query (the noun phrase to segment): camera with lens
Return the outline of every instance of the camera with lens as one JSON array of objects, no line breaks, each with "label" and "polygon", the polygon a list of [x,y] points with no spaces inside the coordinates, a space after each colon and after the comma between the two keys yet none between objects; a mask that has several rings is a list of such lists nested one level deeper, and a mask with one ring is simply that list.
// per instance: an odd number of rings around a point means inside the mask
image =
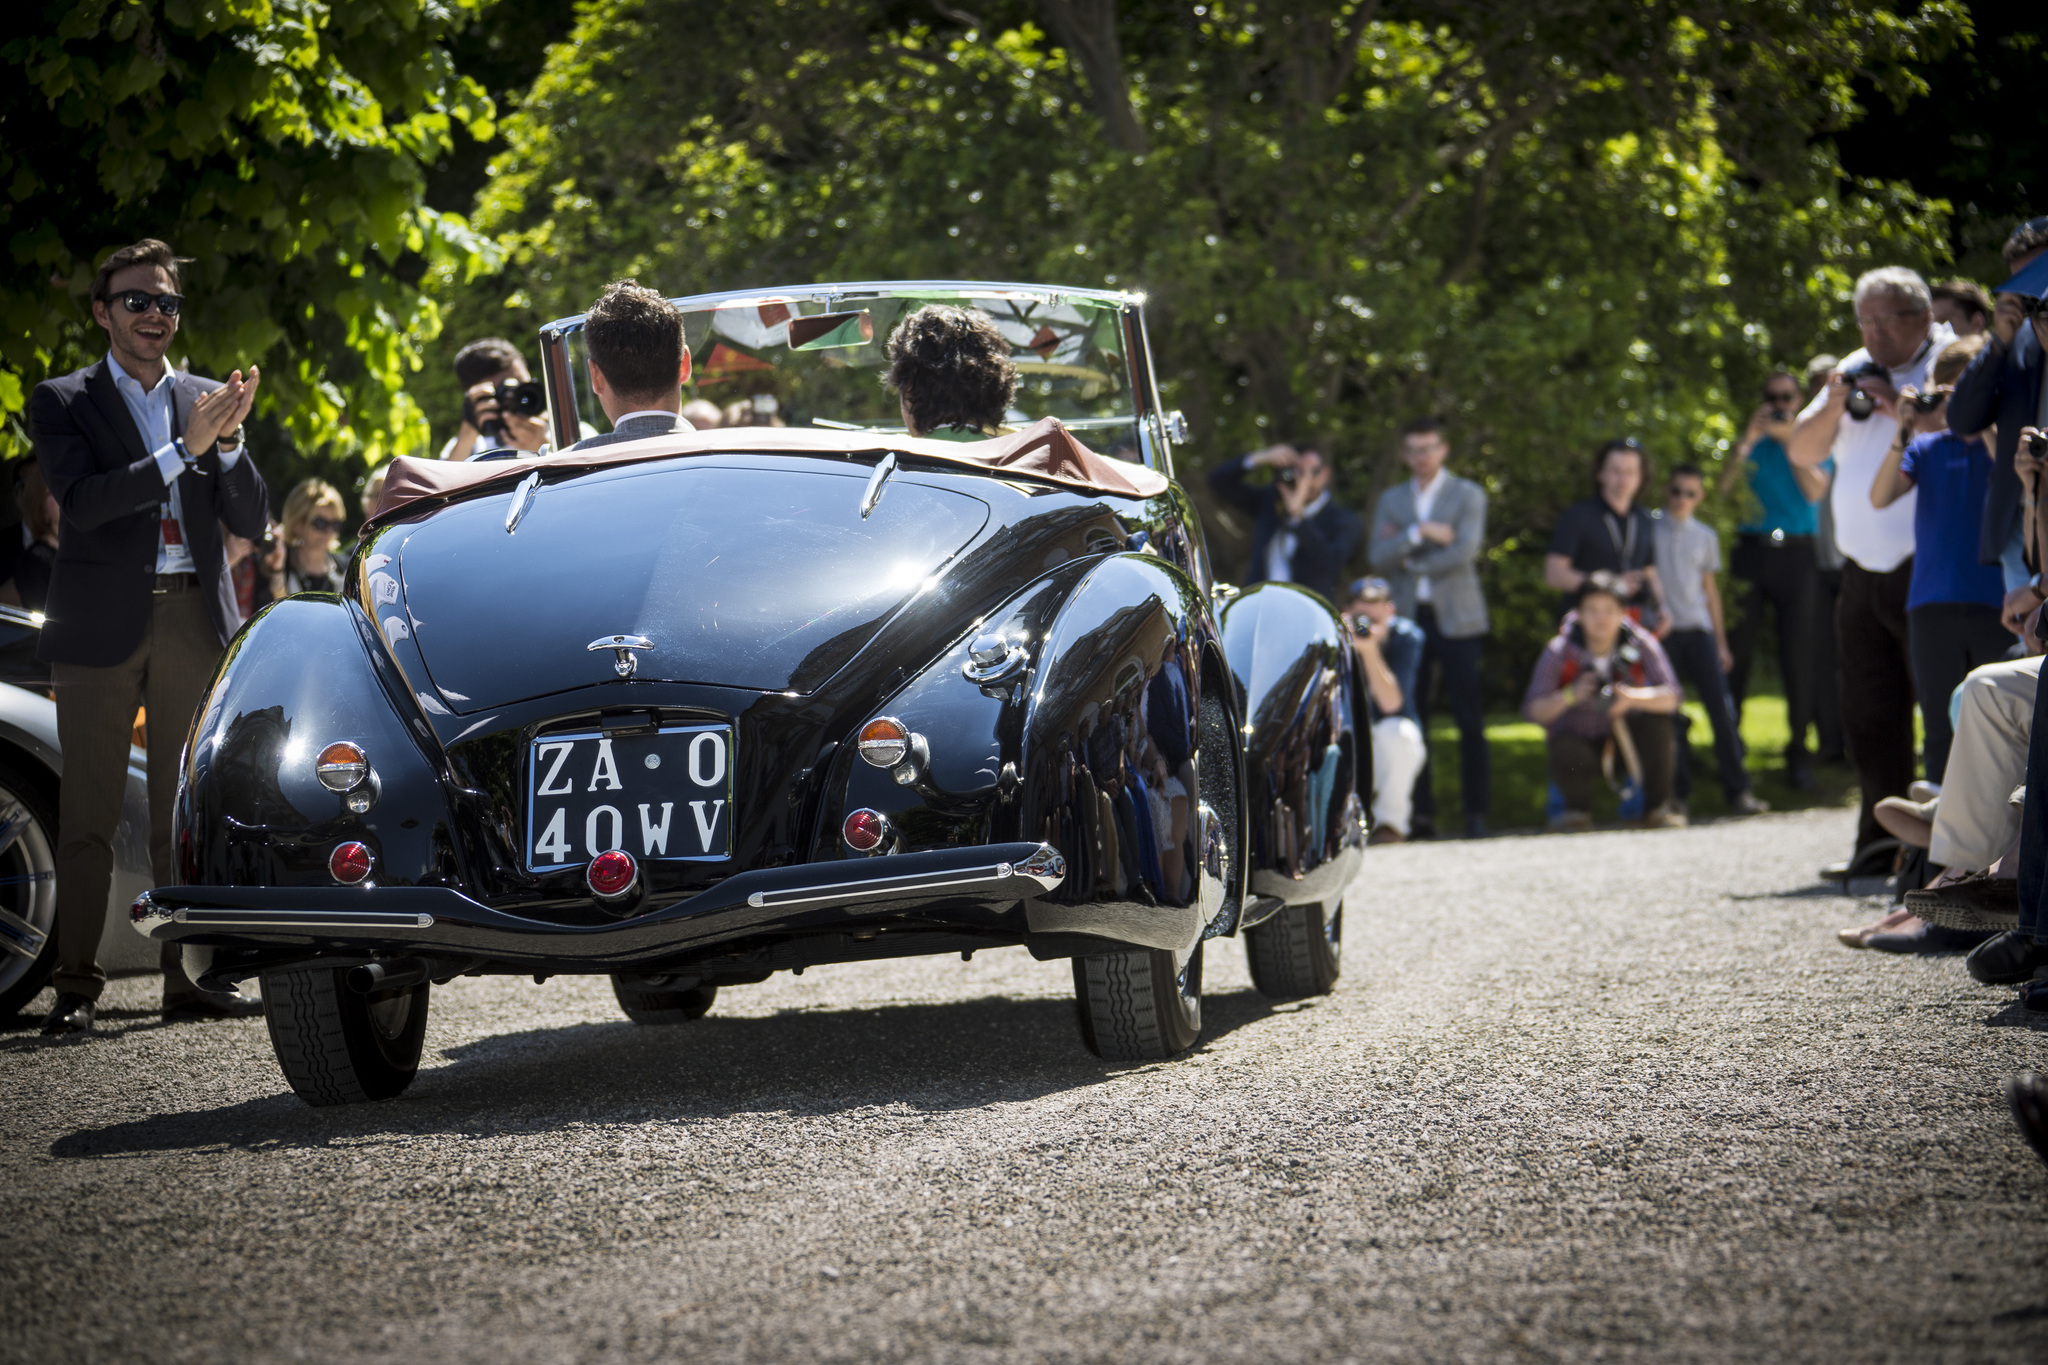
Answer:
[{"label": "camera with lens", "polygon": [[1923,414],[1932,412],[1941,405],[1946,395],[1936,392],[1915,393],[1911,403],[1917,411]]},{"label": "camera with lens", "polygon": [[1292,487],[1297,483],[1299,475],[1298,469],[1293,466],[1286,466],[1279,469],[1275,476],[1275,482],[1281,486]]},{"label": "camera with lens", "polygon": [[2027,438],[2029,454],[2037,458],[2048,458],[2048,435],[2037,430]]},{"label": "camera with lens", "polygon": [[[513,414],[530,418],[541,417],[547,410],[546,390],[542,381],[507,377],[497,381],[492,392],[500,415]],[[502,420],[477,421],[474,406],[465,401],[465,419],[477,427],[483,436],[496,443],[501,443],[506,439]]]},{"label": "camera with lens", "polygon": [[1845,401],[1845,407],[1850,419],[1860,422],[1868,420],[1876,410],[1878,398],[1863,386],[1867,381],[1889,390],[1892,386],[1889,370],[1873,360],[1867,360],[1845,373],[1844,378],[1852,387]]}]

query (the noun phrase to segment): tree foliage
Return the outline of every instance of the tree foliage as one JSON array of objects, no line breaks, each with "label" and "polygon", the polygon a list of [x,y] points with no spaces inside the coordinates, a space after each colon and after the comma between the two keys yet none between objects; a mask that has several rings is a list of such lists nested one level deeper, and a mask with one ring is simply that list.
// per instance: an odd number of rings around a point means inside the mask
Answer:
[{"label": "tree foliage", "polygon": [[28,386],[103,353],[104,337],[91,323],[87,295],[96,265],[109,250],[145,236],[161,237],[195,262],[184,274],[189,305],[174,357],[211,374],[260,362],[265,376],[260,412],[284,424],[296,441],[369,461],[425,443],[425,421],[404,386],[439,327],[439,307],[417,287],[427,267],[458,280],[496,259],[460,216],[422,208],[423,167],[448,151],[454,129],[488,137],[494,110],[479,88],[454,70],[442,45],[478,0],[43,0],[0,46],[0,184],[7,191],[6,252],[0,260],[0,412],[12,450],[27,449],[19,419]]},{"label": "tree foliage", "polygon": [[[1767,366],[1853,345],[1845,299],[1855,270],[1885,260],[1925,266],[1942,259],[1942,208],[1899,183],[1846,177],[1826,138],[1857,117],[1859,89],[1903,101],[1920,89],[1908,59],[1935,54],[1968,32],[1961,7],[1938,1],[1907,8],[1842,0],[1537,0],[1518,6],[1474,6],[1449,0],[1325,0],[1282,6],[1251,0],[1011,0],[982,12],[865,0],[788,0],[713,8],[672,0],[588,0],[505,132],[477,218],[508,250],[507,269],[464,290],[446,266],[440,283],[471,333],[528,334],[544,318],[582,310],[607,279],[629,274],[674,293],[834,278],[983,277],[1143,288],[1168,402],[1189,412],[1203,462],[1285,436],[1312,437],[1335,454],[1341,495],[1361,506],[1397,475],[1391,432],[1420,411],[1450,418],[1456,463],[1494,493],[1492,582],[1504,639],[1493,684],[1508,693],[1551,617],[1535,568],[1556,512],[1588,489],[1587,459],[1596,440],[1634,433],[1662,460],[1721,458]],[[1245,528],[1211,509],[1221,564]]]}]

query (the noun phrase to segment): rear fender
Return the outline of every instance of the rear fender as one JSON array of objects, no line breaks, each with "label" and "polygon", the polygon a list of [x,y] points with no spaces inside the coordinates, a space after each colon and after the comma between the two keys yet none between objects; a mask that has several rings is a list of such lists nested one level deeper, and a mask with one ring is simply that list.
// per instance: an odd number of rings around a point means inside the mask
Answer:
[{"label": "rear fender", "polygon": [[1244,720],[1249,892],[1293,905],[1337,901],[1358,869],[1365,834],[1370,762],[1356,724],[1356,671],[1347,629],[1321,597],[1290,584],[1262,584],[1246,590],[1222,606],[1222,636]]},{"label": "rear fender", "polygon": [[[339,843],[360,839],[372,852],[374,885],[460,885],[459,865],[447,799],[436,761],[397,710],[368,648],[372,628],[355,603],[331,595],[309,594],[283,600],[262,613],[228,646],[186,747],[173,828],[182,880],[187,884],[261,886],[332,885],[327,858]],[[322,748],[342,739],[359,745],[370,762],[375,803],[360,816],[317,780],[313,766]]]},{"label": "rear fender", "polygon": [[[1218,652],[1216,630],[1206,598],[1186,573],[1152,555],[1123,553],[1096,564],[1068,595],[1043,644],[1025,717],[1018,838],[1045,842],[1066,856],[1068,875],[1057,889],[1026,904],[1028,919],[1035,932],[1112,933],[1118,941],[1187,951],[1242,891],[1223,883],[1221,862],[1209,858],[1212,831],[1201,806],[1199,766],[1213,758],[1201,752],[1199,714],[1203,689],[1218,673],[1202,664]],[[1238,765],[1235,748],[1217,760]]]}]

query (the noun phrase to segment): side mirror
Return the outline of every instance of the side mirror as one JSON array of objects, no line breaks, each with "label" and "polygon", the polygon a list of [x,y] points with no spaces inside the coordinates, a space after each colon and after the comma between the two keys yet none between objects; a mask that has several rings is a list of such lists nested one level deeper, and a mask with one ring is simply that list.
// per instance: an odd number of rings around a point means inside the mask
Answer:
[{"label": "side mirror", "polygon": [[1183,412],[1177,409],[1167,413],[1164,420],[1165,430],[1169,440],[1175,444],[1185,444],[1190,440],[1188,423]]}]

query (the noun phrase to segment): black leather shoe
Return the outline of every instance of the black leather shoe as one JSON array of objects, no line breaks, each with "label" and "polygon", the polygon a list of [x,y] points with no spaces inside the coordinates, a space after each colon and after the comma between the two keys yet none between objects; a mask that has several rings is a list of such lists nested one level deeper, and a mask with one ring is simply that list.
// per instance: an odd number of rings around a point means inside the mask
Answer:
[{"label": "black leather shoe", "polygon": [[2009,1077],[2006,1083],[2006,1093],[2012,1116],[2024,1140],[2044,1161],[2048,1161],[2048,1078],[2031,1072],[2022,1072]]},{"label": "black leather shoe", "polygon": [[1989,985],[2009,985],[2030,981],[2038,969],[2048,965],[2048,945],[2038,944],[2030,933],[2015,929],[2000,934],[1984,943],[1969,955],[1965,965],[1969,975],[1978,982]]},{"label": "black leather shoe", "polygon": [[1787,783],[1794,789],[1801,792],[1812,792],[1817,786],[1816,780],[1810,768],[1802,767],[1787,768]]},{"label": "black leather shoe", "polygon": [[96,1001],[74,992],[64,992],[59,994],[52,1008],[44,1020],[41,1031],[45,1035],[63,1035],[90,1032],[94,1026],[96,1014]]},{"label": "black leather shoe", "polygon": [[1924,923],[1918,929],[1901,932],[1882,932],[1870,935],[1864,941],[1864,947],[1878,951],[1901,954],[1934,955],[1969,951],[1986,942],[1991,936],[1991,931],[1965,931]]},{"label": "black leather shoe", "polygon": [[188,1022],[215,1019],[238,1019],[254,1017],[262,1013],[261,1001],[232,990],[228,991],[201,991],[196,995],[173,1001],[167,1000],[162,1011],[165,1022]]}]

